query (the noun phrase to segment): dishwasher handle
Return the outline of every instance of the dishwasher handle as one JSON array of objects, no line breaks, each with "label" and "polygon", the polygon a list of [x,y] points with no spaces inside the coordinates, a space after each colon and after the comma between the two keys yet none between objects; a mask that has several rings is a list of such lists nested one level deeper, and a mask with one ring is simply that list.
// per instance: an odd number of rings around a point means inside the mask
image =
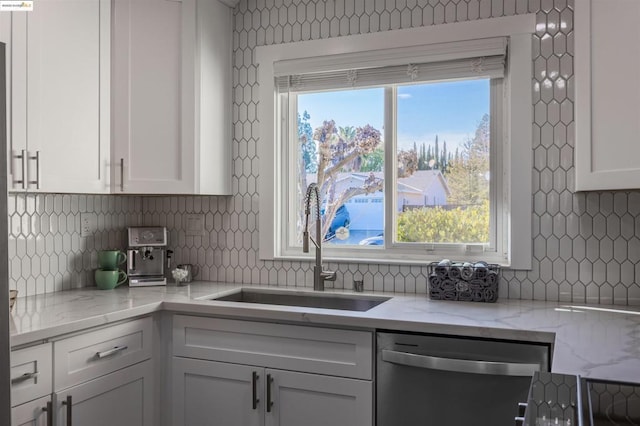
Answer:
[{"label": "dishwasher handle", "polygon": [[529,377],[535,372],[540,370],[540,364],[512,363],[446,358],[389,350],[382,350],[382,360],[388,362],[401,365],[436,370],[466,373],[504,376]]}]

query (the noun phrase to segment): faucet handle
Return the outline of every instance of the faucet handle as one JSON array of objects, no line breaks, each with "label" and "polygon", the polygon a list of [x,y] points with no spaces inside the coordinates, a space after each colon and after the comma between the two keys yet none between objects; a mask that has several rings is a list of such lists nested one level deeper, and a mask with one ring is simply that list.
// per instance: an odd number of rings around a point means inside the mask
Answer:
[{"label": "faucet handle", "polygon": [[321,273],[322,276],[325,281],[336,281],[337,277],[337,275],[336,271],[327,271],[323,270]]}]

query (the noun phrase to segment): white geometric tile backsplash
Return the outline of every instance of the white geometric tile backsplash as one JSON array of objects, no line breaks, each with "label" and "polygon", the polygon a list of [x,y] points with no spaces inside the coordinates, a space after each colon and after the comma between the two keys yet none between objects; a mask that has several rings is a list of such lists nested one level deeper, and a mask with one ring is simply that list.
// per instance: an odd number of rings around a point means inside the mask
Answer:
[{"label": "white geometric tile backsplash", "polygon": [[[9,287],[19,291],[19,296],[47,293],[94,285],[93,271],[97,266],[97,251],[102,249],[126,247],[126,227],[142,223],[141,197],[95,195],[45,194],[9,194],[8,203],[9,225]],[[80,213],[91,212],[96,214],[97,222],[97,231],[91,237],[80,237]]]},{"label": "white geometric tile backsplash", "polygon": [[[504,271],[500,291],[501,298],[640,305],[640,289],[635,278],[640,276],[640,192],[571,193],[574,179],[573,154],[575,131],[573,116],[574,83],[573,78],[573,1],[558,0],[241,0],[234,13],[233,197],[136,197],[65,195],[9,196],[11,229],[10,246],[11,287],[32,294],[82,286],[92,283],[90,272],[95,266],[96,249],[126,245],[125,227],[138,224],[168,226],[176,263],[195,263],[201,266],[200,279],[288,286],[310,286],[312,263],[258,260],[258,204],[257,181],[259,177],[257,103],[257,64],[252,60],[257,46],[521,14],[536,13],[538,30],[532,38],[534,79],[532,86],[534,99],[533,146],[533,269],[529,271]],[[338,281],[329,284],[337,288],[350,287],[353,279],[363,278],[366,290],[426,293],[426,267],[376,264],[330,264],[338,273]],[[79,238],[79,212],[97,211],[102,230],[90,239]],[[205,237],[185,236],[183,222],[185,214],[201,213],[205,220]]]}]

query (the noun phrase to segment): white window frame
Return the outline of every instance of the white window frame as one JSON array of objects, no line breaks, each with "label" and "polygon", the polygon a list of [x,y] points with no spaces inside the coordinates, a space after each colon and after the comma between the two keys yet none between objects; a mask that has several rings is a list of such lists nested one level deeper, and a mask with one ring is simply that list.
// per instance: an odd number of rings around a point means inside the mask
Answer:
[{"label": "white window frame", "polygon": [[[289,220],[282,197],[283,179],[292,179],[291,172],[287,174],[276,172],[287,170],[287,147],[283,142],[291,130],[285,113],[283,122],[277,121],[279,104],[275,86],[275,77],[284,67],[292,73],[302,73],[333,66],[343,61],[374,61],[379,66],[407,63],[407,52],[414,56],[422,51],[429,55],[441,48],[441,56],[447,58],[446,43],[495,37],[509,37],[509,48],[507,70],[504,83],[504,110],[502,162],[503,168],[501,179],[504,190],[496,204],[505,212],[505,250],[501,253],[477,251],[469,245],[466,251],[429,251],[431,247],[407,248],[407,243],[395,244],[387,249],[364,247],[345,249],[326,246],[325,259],[329,261],[346,262],[403,263],[415,264],[448,257],[459,259],[483,259],[516,269],[530,269],[532,252],[531,228],[532,112],[532,46],[531,35],[535,29],[535,14],[523,15],[361,35],[260,47],[256,51],[260,100],[258,115],[260,126],[259,155],[260,160],[259,199],[259,258],[265,260],[277,259],[312,260],[313,254],[287,252],[282,240],[283,230]],[[391,223],[385,223],[385,240],[388,245],[392,238]],[[385,194],[392,195],[394,179],[385,179]],[[387,202],[386,210],[393,204]]]}]

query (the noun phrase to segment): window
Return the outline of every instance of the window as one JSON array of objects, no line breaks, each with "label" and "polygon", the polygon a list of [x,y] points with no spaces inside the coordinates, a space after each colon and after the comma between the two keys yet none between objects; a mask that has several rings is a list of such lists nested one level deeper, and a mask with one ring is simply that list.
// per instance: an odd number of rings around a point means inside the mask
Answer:
[{"label": "window", "polygon": [[[527,241],[518,243],[516,224],[530,221],[531,211],[516,219],[513,200],[530,198],[530,165],[525,174],[516,172],[510,160],[530,149],[531,118],[511,101],[515,93],[525,93],[524,85],[530,86],[530,74],[510,79],[509,72],[530,68],[530,34],[520,37],[509,33],[415,46],[399,44],[398,48],[359,50],[357,45],[348,53],[307,56],[291,46],[271,46],[259,49],[258,56],[265,56],[267,61],[260,60],[261,114],[272,119],[261,120],[261,138],[273,133],[274,143],[261,151],[261,163],[273,159],[275,173],[261,186],[261,258],[300,257],[306,186],[317,182],[322,196],[321,215],[326,257],[351,261],[412,262],[443,258],[480,258],[501,263],[526,265]],[[512,125],[529,121],[523,129],[523,146],[515,146]],[[330,53],[335,39],[315,42],[315,47],[324,44]],[[270,239],[262,235],[270,225],[274,231]],[[519,55],[528,61],[515,62]],[[264,189],[270,202],[263,201]],[[273,189],[265,185],[271,180]]]},{"label": "window", "polygon": [[[289,123],[296,123],[297,129],[290,132],[286,144],[290,150],[288,169],[296,170],[296,177],[284,182],[284,193],[295,194],[295,200],[285,200],[290,217],[297,217],[285,231],[293,250],[301,246],[302,218],[304,190],[311,181],[319,184],[323,201],[324,243],[360,247],[373,235],[385,236],[385,229],[391,229],[390,236],[378,249],[396,245],[401,249],[421,243],[444,249],[460,249],[455,245],[474,244],[484,251],[499,249],[499,244],[497,196],[503,190],[489,178],[501,175],[501,167],[495,160],[491,166],[491,152],[500,150],[500,134],[490,129],[501,126],[501,119],[490,114],[502,100],[502,77],[490,79],[485,68],[482,72],[472,70],[473,78],[410,84],[394,84],[357,89],[331,89],[333,82],[328,82],[329,89],[310,91],[291,91],[285,81],[280,94]],[[385,182],[391,178],[392,193],[385,194]],[[352,200],[361,206],[344,206]],[[414,72],[418,74],[419,66],[409,65]],[[387,165],[397,163],[397,172]],[[389,161],[385,161],[389,150],[393,151]],[[344,228],[345,232],[335,233],[337,228]],[[392,206],[384,209],[384,201]]]}]

